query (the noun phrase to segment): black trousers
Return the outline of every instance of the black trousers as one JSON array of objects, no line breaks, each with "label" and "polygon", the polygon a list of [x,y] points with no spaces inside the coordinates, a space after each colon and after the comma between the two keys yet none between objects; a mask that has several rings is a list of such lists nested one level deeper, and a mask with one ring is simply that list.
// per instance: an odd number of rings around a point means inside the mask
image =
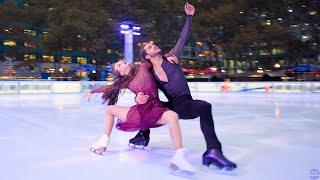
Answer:
[{"label": "black trousers", "polygon": [[[185,95],[169,100],[169,102],[164,102],[165,106],[176,112],[179,116],[180,119],[192,119],[196,118],[200,116],[200,125],[201,129],[206,141],[207,149],[220,149],[221,151],[221,144],[219,141],[215,132],[214,123],[212,115],[212,108],[211,104],[205,101],[199,100],[193,100],[191,95]],[[150,132],[151,131],[147,130],[146,133]]]}]

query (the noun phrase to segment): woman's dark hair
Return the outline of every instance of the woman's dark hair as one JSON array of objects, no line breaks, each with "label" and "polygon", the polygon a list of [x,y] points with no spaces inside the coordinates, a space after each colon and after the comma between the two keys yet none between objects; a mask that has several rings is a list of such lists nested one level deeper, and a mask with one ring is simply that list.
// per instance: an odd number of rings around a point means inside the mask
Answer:
[{"label": "woman's dark hair", "polygon": [[134,77],[136,73],[138,67],[135,64],[134,66],[129,73],[129,74],[121,76],[119,71],[116,71],[115,68],[115,64],[113,64],[112,71],[115,79],[114,83],[108,86],[105,90],[104,94],[102,96],[103,101],[104,99],[104,103],[108,102],[108,105],[114,105],[117,103],[119,94],[121,90],[127,88],[129,84]]}]

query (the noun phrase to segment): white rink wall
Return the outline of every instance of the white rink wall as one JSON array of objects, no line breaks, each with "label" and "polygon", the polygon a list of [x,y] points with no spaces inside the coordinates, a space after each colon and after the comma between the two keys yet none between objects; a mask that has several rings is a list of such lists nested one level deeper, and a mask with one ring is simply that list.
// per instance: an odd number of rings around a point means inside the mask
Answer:
[{"label": "white rink wall", "polygon": [[[189,82],[189,87],[192,92],[247,92],[276,93],[320,93],[320,82]],[[112,82],[94,81],[0,81],[0,95],[3,94],[57,94],[80,93],[84,93],[90,91],[91,89],[99,87],[106,84],[110,84]]]}]

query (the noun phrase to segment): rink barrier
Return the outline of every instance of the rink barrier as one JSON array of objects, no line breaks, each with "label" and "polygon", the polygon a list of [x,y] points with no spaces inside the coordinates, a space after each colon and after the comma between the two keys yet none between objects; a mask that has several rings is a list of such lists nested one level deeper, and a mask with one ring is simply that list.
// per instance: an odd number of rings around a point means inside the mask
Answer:
[{"label": "rink barrier", "polygon": [[[252,92],[271,93],[320,93],[320,82],[189,82],[189,85],[191,92],[241,92],[248,93]],[[109,84],[112,82],[94,81],[0,81],[0,94],[58,94],[79,93],[83,93],[88,92],[92,89],[99,87],[103,85]]]}]

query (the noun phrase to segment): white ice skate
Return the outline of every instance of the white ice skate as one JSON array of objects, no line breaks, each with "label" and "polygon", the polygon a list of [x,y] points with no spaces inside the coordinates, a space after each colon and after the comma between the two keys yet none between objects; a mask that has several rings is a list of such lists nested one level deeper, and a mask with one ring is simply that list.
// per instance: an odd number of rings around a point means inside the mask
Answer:
[{"label": "white ice skate", "polygon": [[187,161],[186,156],[186,149],[182,149],[184,148],[177,150],[174,156],[171,161],[170,167],[171,171],[172,174],[189,178],[196,178],[196,169]]},{"label": "white ice skate", "polygon": [[99,141],[97,141],[93,144],[92,145],[90,149],[90,151],[91,151],[97,154],[102,155],[106,152],[109,142],[109,137],[105,135],[104,135],[97,140]]}]

